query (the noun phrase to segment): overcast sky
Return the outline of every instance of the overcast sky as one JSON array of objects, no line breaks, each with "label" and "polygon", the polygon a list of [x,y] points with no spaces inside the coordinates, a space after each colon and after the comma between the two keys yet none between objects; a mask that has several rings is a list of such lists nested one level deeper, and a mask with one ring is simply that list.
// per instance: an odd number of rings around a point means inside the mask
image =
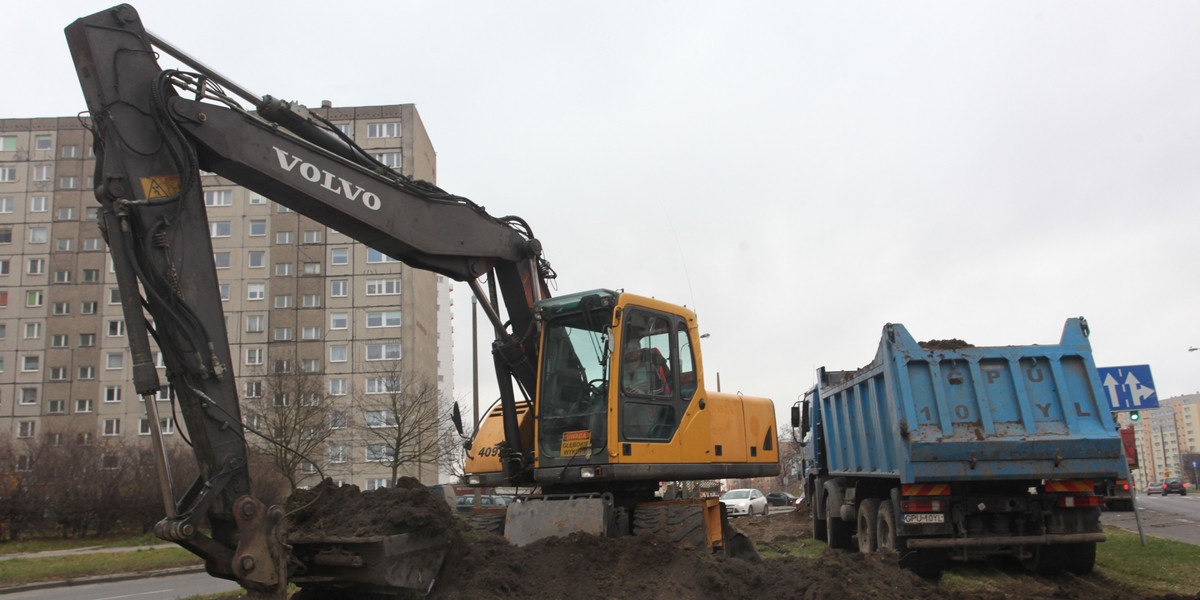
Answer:
[{"label": "overcast sky", "polygon": [[[607,286],[695,307],[704,333],[703,359],[710,390],[719,372],[723,390],[772,397],[780,414],[813,383],[815,368],[854,369],[873,359],[884,323],[904,323],[916,339],[959,338],[977,345],[1057,344],[1066,317],[1086,316],[1098,366],[1150,364],[1161,398],[1200,391],[1200,308],[1200,2],[416,2],[345,0],[337,2],[153,1],[136,3],[146,27],[253,91],[317,106],[325,98],[340,106],[415,103],[438,152],[439,185],[504,215],[519,214],[533,226],[558,274],[558,294]],[[106,8],[107,2],[19,2],[7,7],[0,118],[73,115],[85,108],[61,30],[75,18]],[[457,285],[457,395],[470,403],[470,304],[466,285]],[[482,388],[485,401],[496,393],[486,369]]]}]

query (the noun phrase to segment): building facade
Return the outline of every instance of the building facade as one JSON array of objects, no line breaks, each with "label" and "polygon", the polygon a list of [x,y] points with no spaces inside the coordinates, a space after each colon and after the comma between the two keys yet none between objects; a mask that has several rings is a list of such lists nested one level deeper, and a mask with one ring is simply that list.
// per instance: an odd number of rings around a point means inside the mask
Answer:
[{"label": "building facade", "polygon": [[[368,488],[387,485],[394,455],[377,441],[398,415],[388,415],[388,397],[421,386],[426,400],[452,396],[450,283],[440,276],[406,266],[334,230],[214,174],[203,173],[202,182],[231,351],[246,424],[263,424],[265,412],[294,405],[317,406],[329,430],[316,433],[322,443],[310,447],[300,468],[302,484],[322,476]],[[148,440],[150,429],[143,401],[134,393],[122,310],[108,252],[100,232],[92,176],[95,165],[90,132],[77,117],[0,120],[0,433],[19,444],[90,444],[113,440]],[[417,179],[436,181],[436,156],[414,105],[315,109],[386,165]],[[399,474],[437,482],[437,458],[422,453],[400,464]],[[169,440],[182,437],[165,389],[160,395],[161,427]]]},{"label": "building facade", "polygon": [[[1200,483],[1200,393],[1177,396],[1161,400],[1159,409],[1139,411],[1140,419],[1133,423],[1138,451],[1139,468],[1134,473],[1140,489],[1145,490],[1150,482],[1159,481],[1167,477],[1180,477],[1190,484],[1194,491]],[[1127,426],[1130,422],[1127,415],[1122,415],[1122,422]]]}]

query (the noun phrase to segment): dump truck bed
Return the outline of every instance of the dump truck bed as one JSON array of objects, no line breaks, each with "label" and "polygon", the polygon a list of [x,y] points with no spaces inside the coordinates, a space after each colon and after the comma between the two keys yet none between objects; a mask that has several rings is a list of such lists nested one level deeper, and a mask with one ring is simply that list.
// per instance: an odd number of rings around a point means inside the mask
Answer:
[{"label": "dump truck bed", "polygon": [[816,394],[825,431],[818,450],[826,452],[830,475],[898,477],[902,483],[944,482],[967,479],[1025,480],[1114,477],[1123,472],[1120,440],[1096,371],[1083,319],[1068,319],[1058,345],[977,347],[955,340],[919,344],[901,324],[887,324],[874,362],[856,371],[820,371]]}]

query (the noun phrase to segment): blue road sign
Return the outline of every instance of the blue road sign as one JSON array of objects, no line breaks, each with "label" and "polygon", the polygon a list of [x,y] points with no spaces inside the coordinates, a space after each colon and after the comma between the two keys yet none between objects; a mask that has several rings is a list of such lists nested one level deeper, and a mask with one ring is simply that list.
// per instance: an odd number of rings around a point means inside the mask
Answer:
[{"label": "blue road sign", "polygon": [[1159,408],[1159,404],[1149,365],[1133,365],[1116,367],[1101,367],[1097,369],[1101,383],[1108,397],[1112,412]]}]

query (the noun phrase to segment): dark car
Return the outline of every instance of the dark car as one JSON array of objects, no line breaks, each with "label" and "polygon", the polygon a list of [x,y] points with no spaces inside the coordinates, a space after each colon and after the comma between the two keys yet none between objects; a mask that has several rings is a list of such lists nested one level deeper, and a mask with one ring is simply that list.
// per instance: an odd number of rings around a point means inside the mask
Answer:
[{"label": "dark car", "polygon": [[796,506],[799,499],[798,497],[789,493],[779,492],[774,492],[766,495],[769,506]]},{"label": "dark car", "polygon": [[1169,494],[1176,493],[1186,497],[1187,493],[1187,487],[1180,477],[1174,477],[1163,479],[1162,486],[1162,493],[1164,496]]}]

